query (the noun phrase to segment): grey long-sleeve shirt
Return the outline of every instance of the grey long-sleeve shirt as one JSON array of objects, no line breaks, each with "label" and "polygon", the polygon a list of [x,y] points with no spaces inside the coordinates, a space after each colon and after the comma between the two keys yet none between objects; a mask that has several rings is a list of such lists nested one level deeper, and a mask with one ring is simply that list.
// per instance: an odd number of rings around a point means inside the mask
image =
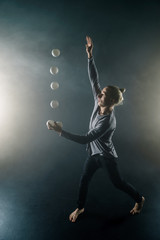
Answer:
[{"label": "grey long-sleeve shirt", "polygon": [[91,155],[100,154],[111,158],[112,157],[118,157],[112,142],[112,137],[114,132],[116,128],[116,120],[114,110],[109,114],[105,115],[100,115],[99,113],[99,109],[97,96],[101,91],[98,74],[94,61],[93,57],[89,59],[88,60],[88,72],[91,85],[95,104],[94,103],[94,108],[90,119],[89,130],[87,134],[83,136],[72,134],[66,131],[62,130],[61,136],[81,144],[87,144],[87,151],[88,149]]}]

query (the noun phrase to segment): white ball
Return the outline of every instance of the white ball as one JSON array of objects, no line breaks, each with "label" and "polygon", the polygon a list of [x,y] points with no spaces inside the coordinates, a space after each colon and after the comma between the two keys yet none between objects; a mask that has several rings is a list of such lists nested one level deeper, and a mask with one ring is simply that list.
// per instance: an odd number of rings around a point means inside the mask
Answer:
[{"label": "white ball", "polygon": [[55,90],[59,88],[59,84],[56,82],[52,82],[50,85],[51,89]]},{"label": "white ball", "polygon": [[58,49],[54,49],[52,50],[52,54],[54,57],[58,57],[60,54],[60,50]]},{"label": "white ball", "polygon": [[59,71],[58,67],[54,66],[53,65],[50,69],[50,73],[53,75],[57,74]]},{"label": "white ball", "polygon": [[51,107],[55,109],[56,108],[59,106],[59,102],[56,100],[52,100],[50,104]]},{"label": "white ball", "polygon": [[46,123],[47,127],[51,125],[53,127],[55,125],[53,120],[48,120]]}]

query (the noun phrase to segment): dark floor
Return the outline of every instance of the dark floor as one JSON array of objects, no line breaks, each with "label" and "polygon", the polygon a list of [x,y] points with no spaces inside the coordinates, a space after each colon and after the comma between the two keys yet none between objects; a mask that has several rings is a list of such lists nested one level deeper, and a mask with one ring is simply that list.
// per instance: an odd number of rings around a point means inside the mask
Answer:
[{"label": "dark floor", "polygon": [[[82,166],[81,157],[77,157],[77,162],[73,161],[75,155],[68,153],[67,158],[62,158],[63,153],[59,154],[59,161],[54,164],[53,159],[44,157],[46,153],[42,153],[39,162],[34,162],[31,157],[35,154],[31,151],[29,156],[24,156],[23,160],[19,155],[15,161],[6,162],[1,165],[0,202],[0,240],[39,240],[82,239],[105,239],[112,240],[129,239],[158,240],[160,231],[159,227],[160,211],[160,192],[158,187],[160,182],[159,171],[156,164],[147,162],[144,170],[142,166],[137,169],[138,158],[133,164],[132,159],[128,160],[131,168],[126,169],[124,166],[125,158],[121,162],[121,170],[126,178],[142,191],[146,198],[146,202],[143,210],[140,215],[130,217],[129,212],[134,204],[133,200],[128,196],[113,187],[105,173],[101,170],[97,171],[92,180],[90,185],[85,212],[76,223],[69,223],[68,216],[75,207],[78,184]],[[82,153],[83,158],[86,153]]]}]

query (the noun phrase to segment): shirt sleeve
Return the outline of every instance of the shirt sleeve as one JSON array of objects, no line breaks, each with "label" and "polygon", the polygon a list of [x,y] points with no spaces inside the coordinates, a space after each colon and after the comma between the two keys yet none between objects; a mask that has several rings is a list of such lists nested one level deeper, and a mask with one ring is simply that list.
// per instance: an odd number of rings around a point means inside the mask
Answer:
[{"label": "shirt sleeve", "polygon": [[94,98],[94,100],[97,100],[97,95],[101,92],[101,88],[100,86],[98,72],[93,58],[92,56],[89,60],[88,58],[88,72],[89,78],[91,85]]},{"label": "shirt sleeve", "polygon": [[101,137],[109,131],[110,129],[106,124],[102,123],[100,124],[95,128],[90,131],[85,135],[76,135],[63,130],[62,131],[61,136],[66,138],[67,139],[68,139],[81,144],[86,144],[91,142]]}]

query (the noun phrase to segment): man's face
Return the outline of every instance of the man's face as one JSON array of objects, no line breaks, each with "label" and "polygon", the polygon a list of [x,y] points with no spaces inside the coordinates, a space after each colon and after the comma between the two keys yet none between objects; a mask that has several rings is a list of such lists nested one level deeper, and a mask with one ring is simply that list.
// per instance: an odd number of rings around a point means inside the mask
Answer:
[{"label": "man's face", "polygon": [[111,104],[111,99],[109,95],[108,93],[107,95],[107,87],[105,87],[105,89],[104,87],[99,95],[98,93],[98,104],[100,107],[104,107],[112,105]]}]

